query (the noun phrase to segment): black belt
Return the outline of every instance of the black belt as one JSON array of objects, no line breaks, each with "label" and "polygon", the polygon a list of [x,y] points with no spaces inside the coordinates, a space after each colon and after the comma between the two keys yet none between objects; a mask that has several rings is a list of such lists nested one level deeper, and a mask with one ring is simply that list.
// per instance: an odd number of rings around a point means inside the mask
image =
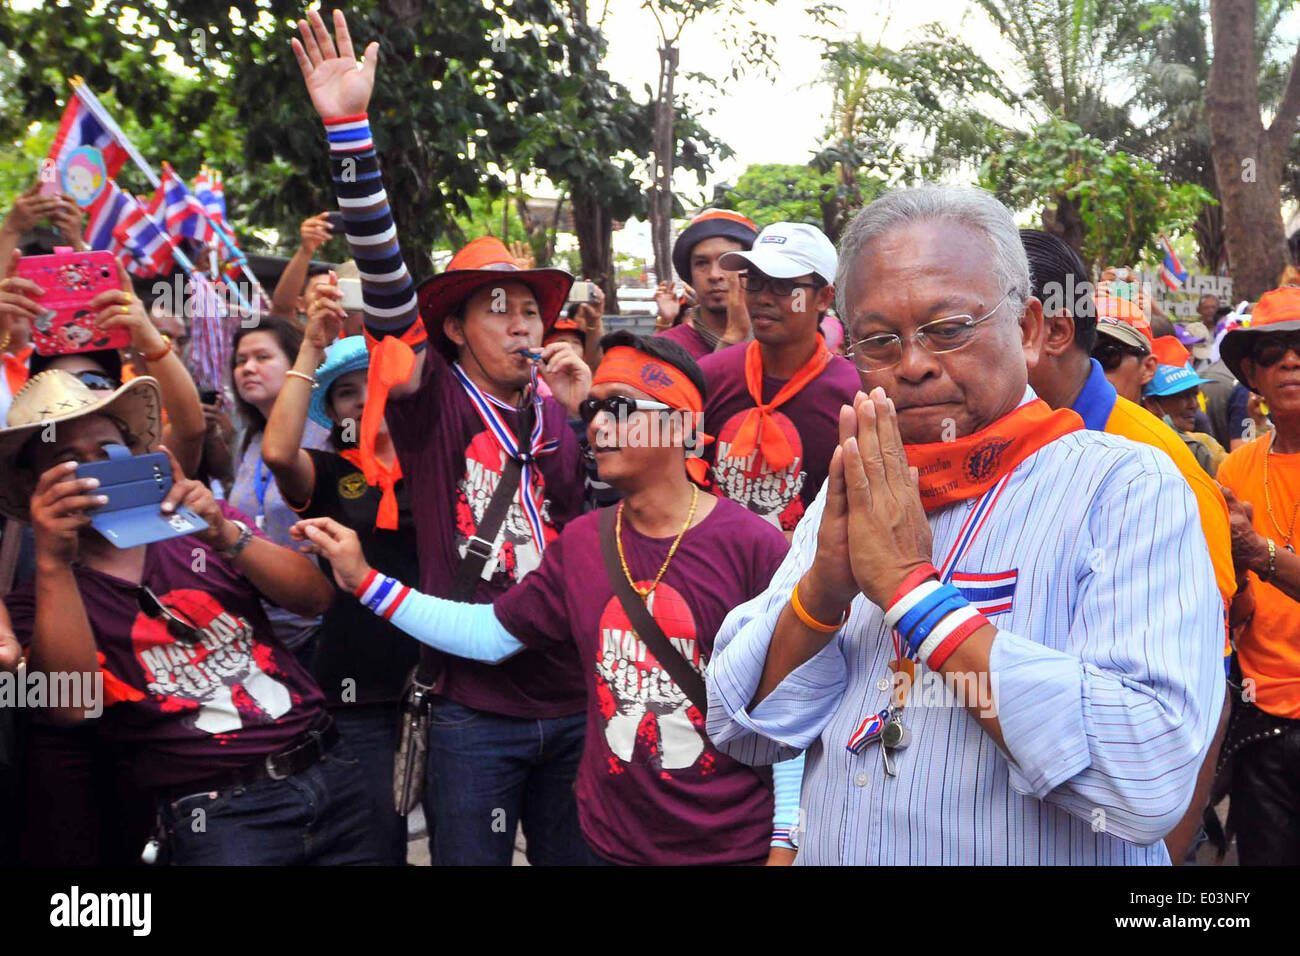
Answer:
[{"label": "black belt", "polygon": [[285,748],[237,770],[230,771],[197,781],[174,786],[164,791],[164,799],[169,800],[196,793],[235,789],[270,780],[283,780],[307,769],[321,760],[338,741],[339,735],[333,719],[327,712],[307,731],[296,738]]}]

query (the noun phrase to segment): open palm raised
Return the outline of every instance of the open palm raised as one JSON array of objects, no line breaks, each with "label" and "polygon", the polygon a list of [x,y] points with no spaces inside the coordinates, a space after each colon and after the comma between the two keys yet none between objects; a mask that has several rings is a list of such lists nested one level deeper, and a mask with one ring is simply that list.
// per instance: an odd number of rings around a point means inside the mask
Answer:
[{"label": "open palm raised", "polygon": [[322,119],[356,115],[366,111],[373,88],[378,54],[378,42],[371,42],[366,48],[360,66],[355,56],[344,14],[336,9],[333,13],[335,37],[331,36],[318,10],[308,12],[308,19],[298,21],[302,39],[292,38],[291,45],[300,67],[313,105]]}]

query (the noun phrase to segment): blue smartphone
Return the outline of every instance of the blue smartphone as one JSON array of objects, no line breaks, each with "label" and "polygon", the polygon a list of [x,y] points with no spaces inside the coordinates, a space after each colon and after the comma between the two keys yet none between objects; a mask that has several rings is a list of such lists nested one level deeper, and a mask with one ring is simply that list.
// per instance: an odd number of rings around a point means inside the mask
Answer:
[{"label": "blue smartphone", "polygon": [[100,483],[93,493],[107,496],[108,502],[91,512],[91,526],[115,546],[123,549],[194,533],[208,528],[207,522],[191,510],[182,506],[170,515],[164,515],[159,508],[173,484],[170,462],[166,454],[159,452],[133,456],[123,445],[109,445],[109,460],[80,464],[76,470],[77,479],[96,478]]}]

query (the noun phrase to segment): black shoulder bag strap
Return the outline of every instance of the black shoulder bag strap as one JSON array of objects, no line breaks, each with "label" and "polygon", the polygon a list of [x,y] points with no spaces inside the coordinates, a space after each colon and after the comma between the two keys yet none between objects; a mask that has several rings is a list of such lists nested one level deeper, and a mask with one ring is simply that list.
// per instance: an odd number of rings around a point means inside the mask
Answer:
[{"label": "black shoulder bag strap", "polygon": [[599,534],[603,561],[609,582],[637,635],[703,716],[707,717],[707,694],[704,679],[671,643],[648,610],[642,597],[634,590],[623,571],[618,557],[615,536],[616,505],[602,509],[599,521]]}]

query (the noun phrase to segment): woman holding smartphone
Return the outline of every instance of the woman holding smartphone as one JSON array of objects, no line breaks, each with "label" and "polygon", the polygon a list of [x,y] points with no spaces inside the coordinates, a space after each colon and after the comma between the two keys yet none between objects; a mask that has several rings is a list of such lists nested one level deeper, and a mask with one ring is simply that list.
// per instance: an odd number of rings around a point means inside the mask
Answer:
[{"label": "woman holding smartphone", "polygon": [[[342,295],[331,273],[330,282],[315,289],[308,305],[308,322],[300,348],[270,414],[262,444],[262,454],[286,503],[302,517],[329,517],[356,531],[367,560],[391,575],[418,573],[415,532],[406,489],[386,426],[381,422],[375,448],[380,468],[374,485],[368,484],[356,445],[367,394],[368,353],[362,335],[337,339],[345,318]],[[398,737],[398,706],[407,675],[416,663],[419,648],[394,626],[376,618],[349,594],[338,593],[319,630],[311,668],[343,737],[362,762],[370,798],[376,858],[393,866],[406,863],[406,821],[394,811],[391,780]],[[301,441],[308,422],[331,428],[328,448],[304,449]]]}]

